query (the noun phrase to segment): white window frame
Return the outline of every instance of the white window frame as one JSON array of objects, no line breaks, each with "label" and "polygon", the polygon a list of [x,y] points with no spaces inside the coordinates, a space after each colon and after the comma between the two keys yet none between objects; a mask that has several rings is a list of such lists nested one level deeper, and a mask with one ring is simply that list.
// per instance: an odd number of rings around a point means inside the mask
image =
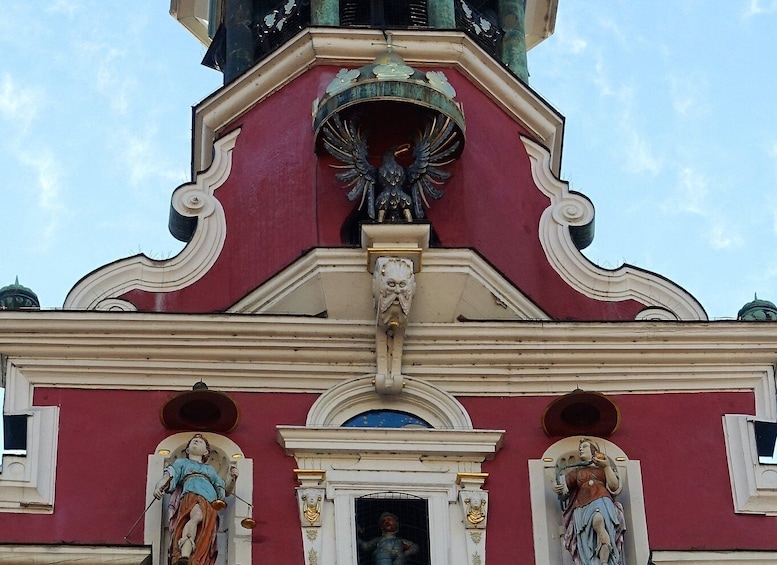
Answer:
[{"label": "white window frame", "polygon": [[40,514],[52,514],[54,509],[59,413],[59,407],[33,407],[33,385],[11,361],[7,361],[5,396],[6,400],[4,414],[11,415],[27,415],[27,452],[26,456],[2,455],[2,473],[0,473],[0,512]]},{"label": "white window frame", "polygon": [[[405,377],[405,386],[400,394],[388,398],[378,395],[372,382],[374,375],[367,375],[337,385],[322,395],[309,411],[306,426],[277,426],[278,442],[298,462],[298,475],[306,473],[319,476],[316,486],[324,489],[320,525],[316,531],[302,520],[301,530],[305,551],[305,564],[330,565],[358,562],[355,519],[357,498],[373,493],[394,492],[421,498],[427,501],[430,565],[485,565],[485,529],[474,537],[480,545],[472,550],[464,523],[459,497],[461,476],[480,473],[482,461],[493,457],[502,444],[504,430],[474,430],[467,411],[453,396],[420,380]],[[407,412],[425,420],[435,428],[346,428],[338,427],[353,416],[373,409],[389,409]],[[304,486],[314,486],[308,479],[300,480]]]}]

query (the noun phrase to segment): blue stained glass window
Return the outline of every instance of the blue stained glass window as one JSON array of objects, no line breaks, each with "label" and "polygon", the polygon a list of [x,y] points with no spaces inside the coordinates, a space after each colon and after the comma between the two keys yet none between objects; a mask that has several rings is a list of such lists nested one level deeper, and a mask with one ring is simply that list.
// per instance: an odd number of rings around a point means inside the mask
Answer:
[{"label": "blue stained glass window", "polygon": [[383,428],[433,428],[430,424],[422,419],[409,413],[395,410],[381,409],[364,412],[351,418],[344,423],[342,427],[360,427]]}]

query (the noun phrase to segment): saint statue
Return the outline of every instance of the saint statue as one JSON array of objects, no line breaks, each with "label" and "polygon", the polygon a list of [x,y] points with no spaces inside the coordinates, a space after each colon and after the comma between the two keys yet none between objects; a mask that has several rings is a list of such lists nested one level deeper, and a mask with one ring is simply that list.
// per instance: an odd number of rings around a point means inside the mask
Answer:
[{"label": "saint statue", "polygon": [[397,516],[385,511],[380,517],[378,522],[381,532],[381,536],[368,541],[359,540],[359,546],[364,551],[372,551],[373,565],[408,565],[406,557],[417,554],[420,548],[416,543],[398,537],[399,522]]},{"label": "saint statue", "polygon": [[169,508],[171,543],[169,550],[170,565],[215,565],[217,554],[218,510],[226,507],[225,497],[232,492],[238,473],[236,466],[230,466],[228,484],[223,480],[212,466],[206,463],[210,453],[210,444],[201,434],[195,434],[189,441],[185,450],[186,458],[178,458],[164,470],[163,477],[156,485],[154,496],[160,500],[165,492],[172,493]]},{"label": "saint statue", "polygon": [[623,565],[623,542],[625,530],[625,520],[622,505],[613,498],[621,492],[623,486],[616,467],[593,440],[585,438],[580,440],[578,448],[580,461],[559,470],[559,480],[554,486],[554,491],[561,498],[565,531],[564,544],[576,565]]}]

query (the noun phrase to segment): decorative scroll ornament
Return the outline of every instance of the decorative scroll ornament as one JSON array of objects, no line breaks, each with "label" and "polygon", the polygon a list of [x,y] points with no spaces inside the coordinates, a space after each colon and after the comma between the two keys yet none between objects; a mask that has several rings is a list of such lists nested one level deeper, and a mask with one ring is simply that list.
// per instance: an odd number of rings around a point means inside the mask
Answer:
[{"label": "decorative scroll ornament", "polygon": [[359,210],[366,206],[368,215],[379,222],[421,219],[425,217],[424,206],[429,207],[428,196],[438,200],[445,194],[438,187],[452,175],[440,168],[450,163],[459,146],[455,124],[451,119],[438,114],[414,137],[412,147],[414,162],[406,168],[397,162],[397,157],[410,150],[411,144],[391,147],[383,152],[379,167],[375,168],[368,160],[369,154],[366,134],[354,120],[344,121],[335,113],[323,130],[324,147],[331,155],[345,164],[345,171],[334,175],[351,189],[347,194],[349,201],[359,200]]}]

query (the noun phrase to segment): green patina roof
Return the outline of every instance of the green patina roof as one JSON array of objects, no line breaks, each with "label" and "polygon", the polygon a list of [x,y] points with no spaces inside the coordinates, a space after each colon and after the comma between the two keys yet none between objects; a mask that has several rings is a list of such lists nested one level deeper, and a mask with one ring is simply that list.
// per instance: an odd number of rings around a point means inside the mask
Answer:
[{"label": "green patina roof", "polygon": [[40,309],[40,304],[37,295],[29,288],[19,284],[18,275],[13,284],[0,288],[0,310],[11,310],[34,309]]},{"label": "green patina roof", "polygon": [[777,321],[777,306],[772,302],[765,300],[759,300],[755,294],[754,300],[744,305],[739,311],[737,315],[737,319],[743,321]]}]

